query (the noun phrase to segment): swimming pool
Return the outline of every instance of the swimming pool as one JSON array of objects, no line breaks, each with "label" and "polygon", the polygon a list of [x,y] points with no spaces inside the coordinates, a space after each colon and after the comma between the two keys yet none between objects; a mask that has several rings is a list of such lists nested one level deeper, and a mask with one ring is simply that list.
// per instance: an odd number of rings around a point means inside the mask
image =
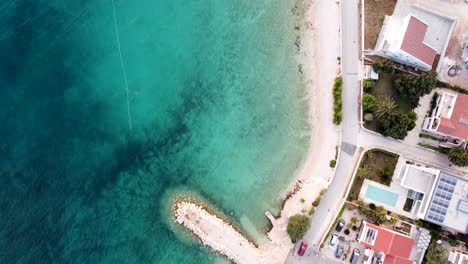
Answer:
[{"label": "swimming pool", "polygon": [[394,207],[396,205],[398,198],[398,194],[378,187],[373,185],[369,184],[367,188],[367,190],[365,196],[367,198],[386,205]]}]

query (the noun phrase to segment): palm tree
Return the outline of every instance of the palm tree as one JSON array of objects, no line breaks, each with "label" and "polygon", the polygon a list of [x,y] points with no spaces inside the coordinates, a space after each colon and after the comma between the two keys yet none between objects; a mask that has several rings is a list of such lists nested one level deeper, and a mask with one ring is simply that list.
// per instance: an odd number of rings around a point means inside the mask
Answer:
[{"label": "palm tree", "polygon": [[380,119],[384,116],[389,114],[397,108],[397,106],[395,102],[392,98],[388,96],[384,96],[379,98],[376,103],[376,109],[374,113],[377,118]]},{"label": "palm tree", "polygon": [[365,179],[369,177],[372,171],[371,167],[370,167],[367,165],[363,165],[362,167],[358,168],[357,173],[357,177],[360,179]]}]

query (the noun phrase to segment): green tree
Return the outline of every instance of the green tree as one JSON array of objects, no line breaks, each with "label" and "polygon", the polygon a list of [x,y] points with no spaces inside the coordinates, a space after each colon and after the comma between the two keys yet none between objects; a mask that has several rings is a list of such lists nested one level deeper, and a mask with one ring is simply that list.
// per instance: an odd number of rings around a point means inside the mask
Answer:
[{"label": "green tree", "polygon": [[376,101],[374,115],[379,119],[381,119],[389,115],[394,112],[397,107],[396,103],[395,102],[392,98],[388,96],[383,96],[385,97],[381,97]]},{"label": "green tree", "polygon": [[362,98],[362,107],[364,112],[369,113],[373,112],[376,108],[377,100],[373,95],[366,93],[365,93]]},{"label": "green tree", "polygon": [[380,73],[386,73],[393,74],[395,71],[395,66],[393,61],[385,58],[384,59],[380,59],[374,62],[373,64],[373,68],[375,72]]},{"label": "green tree", "polygon": [[426,256],[426,263],[429,264],[436,264],[445,263],[445,262],[448,257],[448,252],[443,246],[433,242],[429,247]]},{"label": "green tree", "polygon": [[368,166],[368,165],[364,165],[358,169],[356,174],[359,179],[365,179],[369,177],[372,171],[371,167]]},{"label": "green tree", "polygon": [[302,239],[305,234],[310,227],[310,221],[308,217],[304,215],[298,214],[291,216],[288,221],[287,228],[287,232],[290,237],[292,242],[294,243],[298,240]]},{"label": "green tree", "polygon": [[416,116],[412,113],[406,113],[399,108],[393,110],[382,114],[379,120],[382,123],[384,130],[382,135],[392,137],[398,139],[404,139],[406,136],[408,131],[412,130],[416,124]]},{"label": "green tree", "polygon": [[396,77],[394,81],[394,85],[401,95],[408,99],[413,105],[415,107],[418,105],[420,97],[431,92],[438,84],[437,75],[435,72],[431,71],[430,72],[426,72],[419,75],[401,74]]},{"label": "green tree", "polygon": [[376,81],[372,79],[367,79],[363,81],[363,88],[364,92],[369,93],[375,85]]},{"label": "green tree", "polygon": [[382,206],[377,206],[376,209],[371,212],[371,217],[373,222],[378,225],[384,224],[387,220],[387,216],[385,208]]},{"label": "green tree", "polygon": [[453,148],[449,150],[448,155],[449,160],[456,165],[459,166],[463,167],[468,166],[468,150],[465,149],[460,147],[456,147],[458,148]]}]

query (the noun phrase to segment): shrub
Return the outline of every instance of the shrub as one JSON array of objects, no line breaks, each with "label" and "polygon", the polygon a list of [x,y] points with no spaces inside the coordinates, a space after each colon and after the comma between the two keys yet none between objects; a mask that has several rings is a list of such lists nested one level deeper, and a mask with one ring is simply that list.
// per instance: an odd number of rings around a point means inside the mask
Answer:
[{"label": "shrub", "polygon": [[303,203],[305,202],[305,199],[304,198],[300,198],[300,202]]},{"label": "shrub", "polygon": [[315,212],[315,211],[314,207],[313,207],[309,209],[308,214],[310,216],[312,216]]},{"label": "shrub", "polygon": [[[355,210],[356,208],[356,206],[354,204],[350,203],[346,203],[346,208],[350,211]],[[348,197],[348,200],[352,200],[351,201],[355,199],[350,199],[349,195]],[[351,193],[350,194],[351,196]]]},{"label": "shrub", "polygon": [[304,235],[310,227],[310,222],[308,217],[303,215],[297,214],[292,216],[291,216],[288,221],[287,228],[287,232],[290,237],[292,242],[294,243],[298,240],[302,239]]},{"label": "shrub", "polygon": [[398,219],[397,218],[393,218],[393,216],[390,220],[391,225],[392,224],[396,224],[398,221]]},{"label": "shrub", "polygon": [[335,168],[336,164],[336,160],[330,160],[329,165],[331,168]]},{"label": "shrub", "polygon": [[313,201],[312,205],[315,207],[317,207],[320,203],[321,199],[322,198],[318,197]]},{"label": "shrub", "polygon": [[358,220],[357,217],[352,217],[350,221],[352,222],[350,223],[356,224]]},{"label": "shrub", "polygon": [[445,263],[445,261],[448,257],[448,251],[441,245],[432,242],[429,247],[426,256],[426,263],[429,264],[436,264]]},{"label": "shrub", "polygon": [[336,77],[334,83],[333,88],[333,92],[334,104],[333,109],[334,113],[333,118],[333,122],[338,125],[342,122],[342,88],[343,82],[342,77]]},{"label": "shrub", "polygon": [[371,212],[371,216],[372,220],[375,224],[380,225],[386,222],[387,220],[387,215],[385,210],[383,206],[377,206],[375,210]]},{"label": "shrub", "polygon": [[372,172],[372,168],[371,167],[367,165],[363,165],[362,167],[358,168],[357,172],[356,172],[358,179],[366,179],[370,176]]},{"label": "shrub", "polygon": [[353,231],[357,231],[358,227],[354,225],[353,224],[352,229]]},{"label": "shrub", "polygon": [[373,120],[373,115],[370,113],[368,113],[364,115],[364,120],[367,122],[369,122]]},{"label": "shrub", "polygon": [[374,203],[370,203],[369,206],[369,207],[371,210],[375,210],[376,209],[376,205]]},{"label": "shrub", "polygon": [[[348,196],[347,200],[350,201],[352,201],[356,199],[356,194],[354,192],[350,192],[348,195]],[[347,205],[351,205],[353,206],[355,205],[349,204]],[[349,207],[348,208],[349,210]]]},{"label": "shrub", "polygon": [[376,108],[377,100],[373,95],[366,93],[363,96],[362,101],[362,105],[363,111],[368,113],[370,112],[374,112]]},{"label": "shrub", "polygon": [[349,229],[345,229],[344,232],[345,235],[349,235],[350,234],[350,230]]},{"label": "shrub", "polygon": [[372,89],[375,85],[376,81],[372,79],[367,79],[363,81],[363,89],[365,93],[367,93],[371,92]]},{"label": "shrub", "polygon": [[320,191],[319,195],[322,196],[325,194],[326,190],[326,188],[324,188]]},{"label": "shrub", "polygon": [[451,246],[453,247],[457,247],[461,244],[460,243],[457,239],[457,237],[453,235],[449,235],[448,237],[448,241]]},{"label": "shrub", "polygon": [[393,61],[385,58],[384,59],[380,59],[374,62],[373,65],[373,70],[378,73],[386,73],[393,74],[395,71],[395,66]]},{"label": "shrub", "polygon": [[460,147],[456,147],[458,148],[453,148],[449,150],[448,155],[449,160],[456,165],[459,166],[463,167],[468,166],[468,150],[465,149]]}]

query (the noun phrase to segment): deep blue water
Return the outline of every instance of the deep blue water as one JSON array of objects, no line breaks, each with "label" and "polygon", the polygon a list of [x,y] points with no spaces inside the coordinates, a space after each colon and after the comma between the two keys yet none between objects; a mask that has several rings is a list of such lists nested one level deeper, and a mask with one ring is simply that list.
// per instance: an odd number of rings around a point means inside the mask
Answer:
[{"label": "deep blue water", "polygon": [[119,55],[111,0],[12,0],[0,2],[0,225],[0,263],[214,263],[218,258],[197,244],[184,239],[170,223],[170,198],[182,194],[199,196],[227,215],[255,240],[265,226],[264,210],[278,211],[278,194],[287,184],[306,152],[309,136],[306,93],[295,59],[298,16],[293,13],[294,1],[274,0],[251,1],[245,0],[208,1],[154,0],[128,1],[114,0],[122,56],[128,81],[128,100],[133,130],[129,130],[125,84]]}]

